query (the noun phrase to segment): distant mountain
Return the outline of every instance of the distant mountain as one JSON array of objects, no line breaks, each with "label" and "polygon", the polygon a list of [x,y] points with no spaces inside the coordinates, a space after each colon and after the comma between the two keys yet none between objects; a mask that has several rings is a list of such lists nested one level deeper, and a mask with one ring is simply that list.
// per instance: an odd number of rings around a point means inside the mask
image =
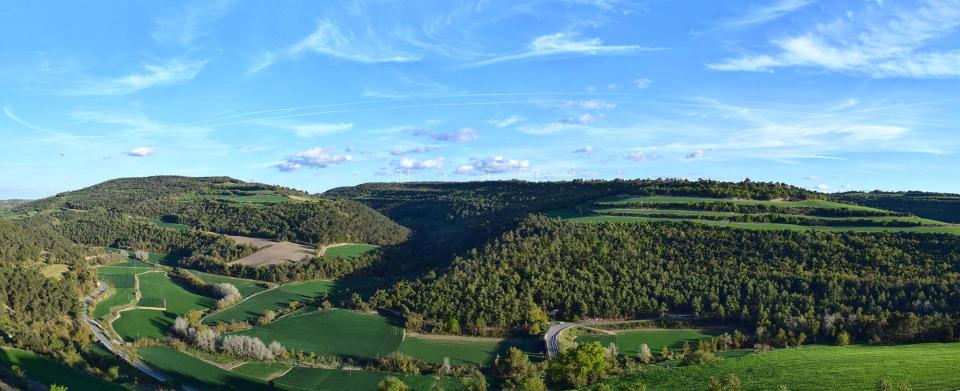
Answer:
[{"label": "distant mountain", "polygon": [[7,200],[0,200],[0,210],[10,210],[18,206],[26,203],[31,202],[31,200],[19,199],[9,199]]}]

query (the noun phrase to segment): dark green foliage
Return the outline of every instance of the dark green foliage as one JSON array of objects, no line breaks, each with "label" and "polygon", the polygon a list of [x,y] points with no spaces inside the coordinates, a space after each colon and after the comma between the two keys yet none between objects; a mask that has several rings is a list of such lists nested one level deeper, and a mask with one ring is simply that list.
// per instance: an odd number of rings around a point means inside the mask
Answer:
[{"label": "dark green foliage", "polygon": [[549,382],[557,386],[574,387],[580,387],[595,383],[607,377],[610,372],[614,367],[614,363],[610,361],[606,349],[597,342],[578,345],[574,348],[563,351],[548,363],[547,378]]},{"label": "dark green foliage", "polygon": [[960,223],[960,195],[945,193],[932,193],[911,191],[905,192],[888,192],[874,191],[869,193],[857,192],[851,192],[836,194],[830,197],[836,200],[855,203],[873,207],[907,213],[926,218],[953,223]]},{"label": "dark green foliage", "polygon": [[894,342],[952,340],[960,311],[960,285],[948,283],[960,277],[960,238],[952,235],[892,233],[875,234],[768,231],[752,231],[674,223],[600,224],[570,224],[542,217],[534,217],[487,247],[455,262],[448,273],[437,278],[398,282],[389,292],[379,291],[371,301],[372,305],[419,313],[434,324],[457,318],[464,331],[477,333],[477,323],[494,328],[523,330],[530,300],[559,319],[598,318],[645,318],[677,313],[724,323],[737,323],[771,330],[758,336],[762,342],[779,328],[832,342],[834,333],[846,329],[854,339]]}]

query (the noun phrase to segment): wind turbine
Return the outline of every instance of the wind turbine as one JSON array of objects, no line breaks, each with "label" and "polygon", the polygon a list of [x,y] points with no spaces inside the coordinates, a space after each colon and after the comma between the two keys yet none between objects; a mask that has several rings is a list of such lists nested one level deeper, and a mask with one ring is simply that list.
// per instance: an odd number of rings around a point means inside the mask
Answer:
[{"label": "wind turbine", "polygon": [[570,173],[571,177],[575,179],[577,175],[576,174],[576,169],[574,166],[572,169],[571,167]]},{"label": "wind turbine", "polygon": [[355,184],[359,184],[359,173],[357,171],[353,171],[352,173],[354,177],[355,181]]},{"label": "wind turbine", "polygon": [[441,167],[441,177],[444,182],[446,179],[447,174],[446,173],[445,168]]},{"label": "wind turbine", "polygon": [[538,169],[534,169],[533,172],[534,176],[534,180],[537,181],[539,177],[539,171]]}]

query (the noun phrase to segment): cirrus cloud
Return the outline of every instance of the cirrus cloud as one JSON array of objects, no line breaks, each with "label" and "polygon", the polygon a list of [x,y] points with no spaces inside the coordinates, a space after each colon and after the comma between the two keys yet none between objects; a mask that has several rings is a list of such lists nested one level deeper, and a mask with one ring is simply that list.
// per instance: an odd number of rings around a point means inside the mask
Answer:
[{"label": "cirrus cloud", "polygon": [[137,147],[125,152],[126,155],[134,157],[145,157],[150,156],[156,153],[156,148],[151,147],[147,147]]}]

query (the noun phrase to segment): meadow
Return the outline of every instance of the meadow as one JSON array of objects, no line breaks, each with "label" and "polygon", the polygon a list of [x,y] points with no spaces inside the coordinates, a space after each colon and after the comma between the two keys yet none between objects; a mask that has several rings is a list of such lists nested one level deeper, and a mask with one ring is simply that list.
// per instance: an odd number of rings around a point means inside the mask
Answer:
[{"label": "meadow", "polygon": [[182,315],[191,310],[202,310],[215,307],[215,301],[211,298],[193,293],[170,280],[163,272],[152,272],[139,275],[141,296],[144,298],[162,298],[166,300],[167,306],[167,311],[177,315]]},{"label": "meadow", "polygon": [[247,362],[233,369],[232,372],[244,375],[250,377],[264,380],[268,380],[286,372],[291,368],[283,363],[263,362]]},{"label": "meadow", "polygon": [[[100,319],[109,314],[111,308],[125,306],[131,304],[135,298],[134,279],[135,274],[151,270],[151,268],[112,266],[102,266],[97,268],[98,278],[112,287],[114,292],[97,303],[94,309],[93,315],[95,319]],[[111,293],[109,291],[104,294]]]},{"label": "meadow", "polygon": [[[620,379],[609,380],[606,384],[614,389],[625,390],[635,383],[643,383],[651,390],[675,390],[706,389],[711,378],[721,379],[733,373],[742,381],[743,390],[772,390],[784,384],[790,391],[821,390],[874,390],[878,379],[887,378],[895,382],[905,381],[915,390],[949,390],[960,389],[960,344],[928,344],[881,346],[860,345],[840,347],[830,346],[809,346],[798,348],[782,349],[723,360],[713,364],[667,368],[651,366],[644,373]],[[589,389],[597,390],[598,386]]]},{"label": "meadow", "polygon": [[342,244],[344,245],[329,246],[325,248],[323,255],[326,258],[334,259],[339,258],[354,258],[371,253],[377,250],[377,246],[366,244]]},{"label": "meadow", "polygon": [[191,273],[206,283],[209,284],[228,283],[234,285],[239,291],[244,298],[245,298],[268,289],[260,285],[264,283],[258,281],[224,276],[196,271],[191,271]]},{"label": "meadow", "polygon": [[276,193],[270,190],[257,190],[255,191],[246,191],[239,194],[230,195],[214,194],[196,194],[184,195],[176,198],[186,200],[217,200],[244,203],[273,203],[296,202],[301,202],[301,200]]},{"label": "meadow", "polygon": [[403,340],[398,351],[422,361],[432,363],[443,363],[444,358],[449,358],[450,363],[456,365],[491,365],[498,354],[502,355],[511,347],[516,347],[530,354],[538,354],[543,352],[543,339],[536,337],[501,339],[445,336],[441,338],[433,336],[414,336],[408,335]]},{"label": "meadow", "polygon": [[240,390],[261,389],[265,386],[265,382],[259,379],[228,371],[166,346],[154,346],[140,349],[138,353],[141,359],[149,365],[171,376],[179,383],[189,385],[199,389],[220,389],[231,388]]},{"label": "meadow", "polygon": [[79,391],[126,390],[121,386],[108,383],[91,375],[84,373],[28,351],[6,347],[0,347],[0,364],[9,367],[15,365],[19,367],[29,379],[49,386],[55,384],[65,386],[72,391]]},{"label": "meadow", "polygon": [[439,383],[443,390],[460,390],[464,388],[457,378],[436,378],[429,376],[396,374],[373,371],[355,371],[296,367],[284,376],[275,380],[276,385],[285,390],[314,390],[337,391],[376,390],[378,383],[388,376],[394,376],[399,378],[413,390],[420,391],[434,390],[434,384]]},{"label": "meadow", "polygon": [[880,213],[888,213],[883,210],[859,205],[843,203],[833,201],[812,199],[808,200],[789,201],[781,200],[749,200],[718,198],[698,197],[663,196],[621,196],[597,200],[595,204],[602,205],[625,205],[638,203],[651,204],[664,203],[662,204],[685,203],[689,204],[696,203],[731,203],[739,205],[761,205],[778,207],[799,208],[840,209],[845,209],[857,211],[866,211]]},{"label": "meadow", "polygon": [[697,341],[710,338],[720,334],[723,330],[711,329],[652,329],[648,330],[631,330],[615,331],[615,335],[595,333],[577,336],[574,340],[578,343],[600,342],[603,346],[607,346],[611,343],[615,343],[621,355],[630,356],[637,355],[642,344],[646,344],[652,352],[659,352],[665,346],[672,350],[680,350],[685,342],[689,343],[694,350],[697,345]]},{"label": "meadow", "polygon": [[126,341],[134,341],[140,338],[151,338],[161,340],[165,339],[167,332],[173,324],[176,315],[167,311],[152,310],[144,309],[137,309],[122,312],[120,317],[111,324],[116,333]]},{"label": "meadow", "polygon": [[330,355],[375,358],[398,350],[403,336],[403,329],[394,325],[387,319],[379,315],[359,313],[340,309],[333,309],[324,311],[289,316],[275,321],[269,324],[240,332],[238,334],[258,337],[266,343],[278,341],[288,348],[325,355]]},{"label": "meadow", "polygon": [[291,301],[306,301],[333,291],[337,284],[330,280],[313,280],[299,283],[286,284],[274,289],[266,291],[249,298],[243,302],[227,309],[212,314],[204,319],[204,323],[211,324],[219,322],[248,321],[256,319],[267,310],[276,310],[287,307]]}]

